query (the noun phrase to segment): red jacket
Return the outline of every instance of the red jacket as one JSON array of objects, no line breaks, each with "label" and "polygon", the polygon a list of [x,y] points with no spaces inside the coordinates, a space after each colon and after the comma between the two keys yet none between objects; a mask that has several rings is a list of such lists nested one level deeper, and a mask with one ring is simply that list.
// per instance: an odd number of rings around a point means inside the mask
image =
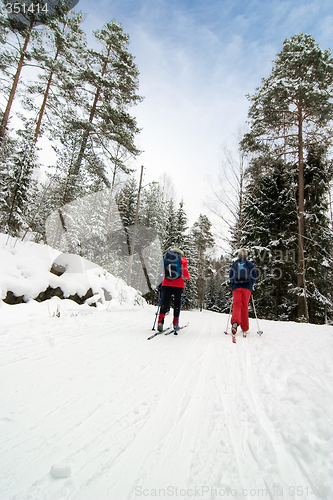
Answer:
[{"label": "red jacket", "polygon": [[180,277],[174,280],[169,280],[171,279],[164,278],[162,282],[162,286],[166,286],[175,287],[185,288],[184,278],[185,279],[189,281],[190,277],[188,269],[188,262],[186,258],[185,257],[181,257],[182,275],[182,277]]}]

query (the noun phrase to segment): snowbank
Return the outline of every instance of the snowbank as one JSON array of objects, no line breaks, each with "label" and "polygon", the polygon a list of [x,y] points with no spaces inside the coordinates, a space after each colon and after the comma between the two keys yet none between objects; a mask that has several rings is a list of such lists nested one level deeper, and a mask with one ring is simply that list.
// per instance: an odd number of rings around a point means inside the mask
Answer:
[{"label": "snowbank", "polygon": [[[31,242],[24,242],[0,233],[0,298],[4,300],[10,291],[15,297],[21,298],[25,304],[9,305],[1,302],[0,316],[8,317],[14,311],[25,318],[30,315],[35,316],[38,309],[42,313],[54,315],[68,310],[85,311],[90,304],[95,303],[99,308],[112,307],[120,305],[126,306],[145,305],[145,301],[136,290],[126,285],[123,280],[116,278],[99,266],[76,255],[63,254],[46,245],[42,245]],[[61,300],[56,297],[45,301],[48,304],[38,303],[34,300],[50,288],[54,290],[60,289],[65,299],[73,296],[84,297],[88,290],[93,291],[83,305],[79,306],[72,300]],[[50,272],[54,262],[63,267],[64,272],[59,276]]]}]

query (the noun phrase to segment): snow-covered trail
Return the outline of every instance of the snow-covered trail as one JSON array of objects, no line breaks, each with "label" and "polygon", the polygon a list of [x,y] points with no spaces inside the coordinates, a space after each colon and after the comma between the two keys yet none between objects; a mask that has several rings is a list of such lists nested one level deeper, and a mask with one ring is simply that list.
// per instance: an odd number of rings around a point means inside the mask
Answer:
[{"label": "snow-covered trail", "polygon": [[[332,436],[332,328],[269,322],[260,322],[265,333],[261,338],[256,335],[256,323],[252,320],[250,335],[245,340],[238,333],[236,346],[224,333],[227,316],[206,312],[182,312],[182,322],[190,322],[189,327],[181,331],[178,337],[161,335],[147,342],[156,309],[147,307],[106,311],[83,316],[41,319],[5,326],[1,333],[2,347],[1,361],[2,399],[0,424],[1,436],[1,472],[0,500],[23,500],[133,500],[137,498],[167,498],[204,499],[236,498],[331,499],[333,495]],[[70,465],[73,474],[68,478],[55,478],[49,473],[52,465],[61,463]]]}]

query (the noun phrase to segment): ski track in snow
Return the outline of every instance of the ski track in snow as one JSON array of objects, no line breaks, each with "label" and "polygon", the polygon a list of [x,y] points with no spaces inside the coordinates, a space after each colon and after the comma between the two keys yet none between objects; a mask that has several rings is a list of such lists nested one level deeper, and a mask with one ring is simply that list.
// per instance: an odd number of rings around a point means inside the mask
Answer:
[{"label": "ski track in snow", "polygon": [[[252,498],[329,500],[333,498],[332,431],[332,328],[262,321],[264,333],[260,338],[256,333],[256,324],[252,319],[250,334],[244,339],[238,333],[236,345],[232,344],[230,335],[223,335],[226,316],[207,312],[182,312],[182,321],[191,323],[177,335],[160,335],[147,342],[155,311],[152,307],[100,312],[84,316],[32,320],[23,324],[6,325],[1,334],[1,373],[3,401],[0,418],[2,467],[0,500],[126,500],[162,498],[208,499],[235,498],[241,500]],[[67,463],[73,472],[69,478],[55,478],[49,473],[53,464]]]}]

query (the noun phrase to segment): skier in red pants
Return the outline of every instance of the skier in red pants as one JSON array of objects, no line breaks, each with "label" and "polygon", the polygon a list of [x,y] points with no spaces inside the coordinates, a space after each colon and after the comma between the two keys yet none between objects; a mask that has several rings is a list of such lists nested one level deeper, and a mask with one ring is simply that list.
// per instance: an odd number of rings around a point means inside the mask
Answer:
[{"label": "skier in red pants", "polygon": [[245,337],[249,329],[248,306],[254,284],[257,279],[257,274],[253,263],[247,260],[248,255],[246,249],[242,248],[238,253],[238,258],[232,265],[229,275],[229,279],[232,286],[233,300],[232,314],[231,321],[232,327],[231,331],[233,336],[233,343],[237,342],[235,336],[237,331],[237,327],[240,326]]}]

